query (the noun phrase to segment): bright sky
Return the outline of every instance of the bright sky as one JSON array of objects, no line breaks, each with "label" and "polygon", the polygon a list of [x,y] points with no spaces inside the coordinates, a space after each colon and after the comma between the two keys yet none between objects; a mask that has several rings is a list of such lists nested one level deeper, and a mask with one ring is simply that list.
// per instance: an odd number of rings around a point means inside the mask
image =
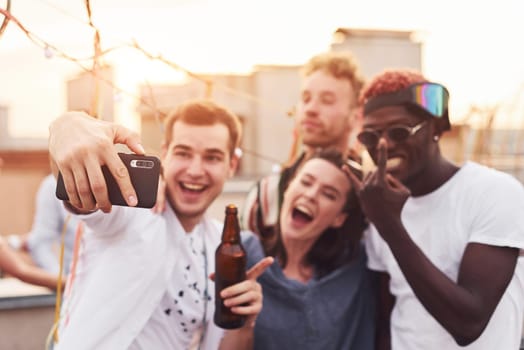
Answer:
[{"label": "bright sky", "polygon": [[[318,1],[296,0],[149,0],[91,0],[93,22],[101,30],[102,48],[108,48],[135,39],[149,51],[158,54],[195,72],[247,72],[256,64],[302,64],[312,55],[330,48],[332,33],[339,27],[418,30],[423,38],[423,70],[427,76],[448,86],[452,96],[452,112],[457,120],[471,103],[490,105],[500,100],[511,101],[524,84],[524,48],[521,37],[524,29],[521,0],[445,0],[431,1],[409,0],[326,0]],[[11,119],[10,132],[18,136],[47,136],[47,124],[65,109],[65,81],[79,72],[78,66],[56,56],[46,59],[44,50],[31,43],[12,22],[0,40],[0,104],[7,105]],[[91,57],[93,32],[86,24],[84,0],[12,0],[11,11],[28,29],[42,39],[74,57]],[[122,73],[118,85],[132,92],[136,82],[163,82],[177,80],[180,76],[162,65],[149,63],[136,52],[126,49],[107,56],[107,61],[118,65]],[[0,0],[0,7],[5,8],[6,0]]]}]

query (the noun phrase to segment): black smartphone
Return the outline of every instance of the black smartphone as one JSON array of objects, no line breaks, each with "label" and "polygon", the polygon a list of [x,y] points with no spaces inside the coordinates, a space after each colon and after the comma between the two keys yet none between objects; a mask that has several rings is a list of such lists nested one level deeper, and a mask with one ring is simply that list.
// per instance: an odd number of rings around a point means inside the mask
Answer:
[{"label": "black smartphone", "polygon": [[[154,156],[145,156],[133,154],[117,153],[125,165],[129,173],[132,184],[136,192],[138,201],[137,207],[146,208],[152,208],[156,203],[158,185],[160,173],[160,160]],[[102,166],[102,171],[107,185],[110,202],[114,205],[127,206],[126,202],[122,195],[115,179],[106,166]],[[59,173],[57,181],[56,194],[57,198],[64,200],[69,199],[66,191],[61,173]]]}]

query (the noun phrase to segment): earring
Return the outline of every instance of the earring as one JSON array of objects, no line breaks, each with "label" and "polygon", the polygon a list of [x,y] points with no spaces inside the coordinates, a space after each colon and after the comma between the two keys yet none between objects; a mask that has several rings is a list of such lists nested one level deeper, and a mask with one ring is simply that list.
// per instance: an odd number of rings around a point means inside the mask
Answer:
[{"label": "earring", "polygon": [[439,135],[434,135],[433,138],[434,141],[437,142],[438,142],[439,138]]}]

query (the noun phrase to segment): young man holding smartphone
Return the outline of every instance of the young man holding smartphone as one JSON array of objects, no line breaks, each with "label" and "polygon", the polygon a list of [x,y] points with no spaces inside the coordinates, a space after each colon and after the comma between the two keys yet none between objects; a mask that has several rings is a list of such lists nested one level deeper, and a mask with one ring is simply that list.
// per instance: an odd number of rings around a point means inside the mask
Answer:
[{"label": "young man holding smartphone", "polygon": [[[221,234],[221,226],[204,215],[210,204],[221,192],[225,181],[233,175],[239,160],[233,151],[239,144],[241,130],[238,118],[227,110],[209,101],[193,101],[180,106],[166,121],[165,135],[162,149],[163,175],[167,190],[168,209],[163,214],[156,214],[147,209],[131,208],[139,203],[127,170],[114,149],[113,144],[125,144],[135,153],[144,154],[137,134],[121,126],[94,119],[81,112],[68,112],[50,124],[49,153],[62,174],[72,210],[78,213],[89,213],[82,218],[95,233],[85,237],[84,249],[74,283],[68,286],[67,300],[63,304],[59,338],[56,349],[177,349],[198,347],[202,349],[215,349],[219,346],[229,349],[250,347],[241,336],[252,326],[261,307],[261,289],[255,279],[273,262],[271,258],[264,260],[248,272],[248,279],[235,287],[243,292],[225,300],[235,313],[247,315],[249,319],[244,328],[223,333],[212,322],[214,307],[214,283],[207,278],[214,270],[214,251],[219,242]],[[101,167],[106,165],[118,184],[129,207],[112,207]]]}]

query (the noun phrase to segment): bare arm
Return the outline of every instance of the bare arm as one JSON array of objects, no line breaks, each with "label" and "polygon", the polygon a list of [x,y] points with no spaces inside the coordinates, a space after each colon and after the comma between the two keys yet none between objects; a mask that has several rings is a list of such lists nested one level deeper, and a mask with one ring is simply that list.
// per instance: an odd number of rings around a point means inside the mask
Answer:
[{"label": "bare arm", "polygon": [[40,268],[30,265],[8,247],[4,240],[0,238],[0,268],[8,274],[27,283],[43,286],[52,289],[56,289],[59,276],[51,274]]},{"label": "bare arm", "polygon": [[431,262],[407,235],[402,235],[403,239],[390,240],[389,245],[404,275],[417,297],[428,311],[454,338],[459,345],[466,345],[477,339],[482,333],[485,328],[513,275],[518,255],[518,249],[512,248],[491,246],[475,243],[468,243],[461,262],[457,283],[450,279]]},{"label": "bare arm", "polygon": [[113,146],[118,143],[125,144],[133,151],[139,154],[144,154],[138,135],[130,130],[119,125],[95,119],[82,112],[68,112],[51,123],[49,130],[49,150],[52,161],[62,174],[66,190],[71,203],[74,207],[89,210],[99,208],[105,212],[109,212],[111,208],[106,185],[101,168],[102,165],[106,165],[116,180],[127,203],[131,206],[137,205],[136,194],[131,184],[128,172]]}]

